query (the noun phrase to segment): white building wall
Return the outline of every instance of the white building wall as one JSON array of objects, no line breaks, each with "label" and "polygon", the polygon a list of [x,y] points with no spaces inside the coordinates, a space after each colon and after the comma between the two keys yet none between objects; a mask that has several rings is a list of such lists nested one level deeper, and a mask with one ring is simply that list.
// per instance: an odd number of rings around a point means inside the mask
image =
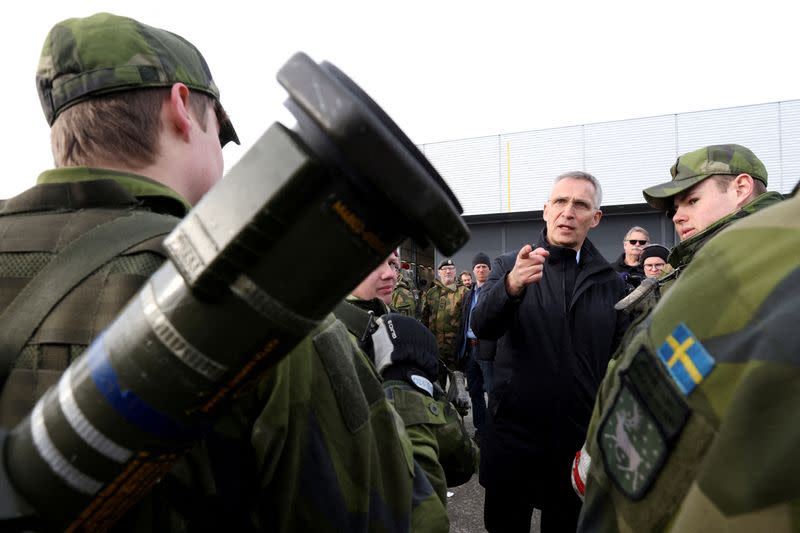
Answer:
[{"label": "white building wall", "polygon": [[584,147],[583,128],[579,126],[504,135],[500,135],[502,154],[500,164],[502,193],[501,198],[504,211],[526,211],[542,209],[555,176],[567,170],[584,168]]},{"label": "white building wall", "polygon": [[603,187],[603,205],[613,205],[635,203],[642,203],[641,190],[649,186],[669,180],[669,168],[675,160],[675,116],[662,116],[651,118],[591,124],[585,126],[587,134],[586,153],[586,170],[596,176]]},{"label": "white building wall", "polygon": [[678,155],[711,144],[739,143],[753,150],[766,165],[769,175],[769,189],[784,193],[789,192],[800,178],[800,100],[781,102],[582,125],[428,144],[419,146],[455,192],[467,215],[538,210],[542,209],[554,178],[559,174],[571,170],[585,170],[595,175],[603,186],[605,206],[643,203],[642,189],[668,180],[670,167]]},{"label": "white building wall", "polygon": [[421,147],[424,154],[444,177],[441,169],[447,169],[445,178],[462,205],[464,212],[481,213],[501,212],[504,207],[500,201],[501,190],[498,182],[500,154],[498,136],[458,140],[424,145]]}]

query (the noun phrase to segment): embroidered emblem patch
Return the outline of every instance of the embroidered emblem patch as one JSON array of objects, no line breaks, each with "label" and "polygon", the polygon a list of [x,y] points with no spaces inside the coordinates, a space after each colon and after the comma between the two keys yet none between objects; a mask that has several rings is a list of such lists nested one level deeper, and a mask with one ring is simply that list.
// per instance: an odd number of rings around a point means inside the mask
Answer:
[{"label": "embroidered emblem patch", "polygon": [[620,389],[610,412],[600,426],[599,442],[607,472],[623,493],[636,500],[644,495],[665,460],[667,448],[665,440],[652,416],[637,399],[623,378]]},{"label": "embroidered emblem patch", "polygon": [[711,371],[715,365],[715,360],[708,352],[685,324],[681,323],[673,331],[658,350],[658,354],[670,374],[684,395],[690,394],[696,387]]},{"label": "embroidered emblem patch", "polygon": [[626,369],[619,372],[620,388],[609,409],[602,420],[596,435],[606,473],[627,497],[635,500],[643,497],[657,478],[670,453],[671,448],[681,433],[690,415],[690,409],[681,395],[674,389],[664,371],[660,368],[656,356],[641,345]]}]

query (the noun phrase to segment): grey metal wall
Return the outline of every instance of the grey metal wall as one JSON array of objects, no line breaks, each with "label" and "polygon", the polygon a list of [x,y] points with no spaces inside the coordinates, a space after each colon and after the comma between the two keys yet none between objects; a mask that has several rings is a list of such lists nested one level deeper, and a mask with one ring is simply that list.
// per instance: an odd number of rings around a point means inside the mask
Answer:
[{"label": "grey metal wall", "polygon": [[599,178],[604,190],[603,207],[640,204],[642,189],[669,179],[669,169],[679,154],[710,144],[739,143],[751,148],[763,161],[769,171],[769,189],[784,193],[789,192],[800,177],[800,100],[780,102],[549,129],[420,145],[421,149],[443,176],[462,203],[465,215],[523,212],[542,209],[555,176],[569,170],[586,170]]},{"label": "grey metal wall", "polygon": [[[544,226],[541,211],[522,213],[514,213],[502,215],[472,216],[465,217],[472,235],[470,240],[453,258],[458,270],[471,270],[472,259],[477,252],[484,252],[493,258],[503,253],[517,250],[523,246],[536,240]],[[604,209],[604,215],[599,225],[590,231],[589,238],[609,262],[614,260],[623,252],[622,241],[629,228],[633,226],[641,226],[650,233],[651,242],[664,244],[670,248],[677,242],[672,223],[664,214],[655,211],[645,204]],[[443,257],[436,251],[435,264]]]}]

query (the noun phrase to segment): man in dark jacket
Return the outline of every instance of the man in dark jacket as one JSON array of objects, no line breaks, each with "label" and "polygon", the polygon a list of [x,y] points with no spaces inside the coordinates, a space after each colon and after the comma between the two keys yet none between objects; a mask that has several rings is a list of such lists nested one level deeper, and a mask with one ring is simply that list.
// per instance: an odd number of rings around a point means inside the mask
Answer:
[{"label": "man in dark jacket", "polygon": [[472,327],[479,339],[498,339],[497,351],[506,355],[511,367],[510,380],[500,384],[493,395],[481,455],[480,482],[486,488],[484,518],[488,532],[529,531],[533,507],[542,510],[542,531],[574,531],[581,503],[574,494],[565,471],[583,441],[598,388],[611,355],[627,325],[627,319],[613,308],[625,290],[623,282],[586,236],[601,221],[601,186],[591,174],[577,171],[558,176],[542,213],[547,227],[534,246],[526,245],[517,252],[505,254],[496,259],[489,278],[472,316]]},{"label": "man in dark jacket", "polygon": [[475,276],[475,285],[465,295],[462,302],[461,317],[458,340],[459,351],[458,352],[459,366],[464,368],[472,408],[476,442],[480,443],[484,429],[487,408],[484,393],[490,392],[493,376],[493,363],[496,343],[492,340],[478,339],[471,327],[470,317],[491,270],[491,260],[487,254],[480,252],[473,258],[473,272]]},{"label": "man in dark jacket", "polygon": [[631,290],[640,284],[645,276],[640,256],[644,247],[648,244],[650,239],[649,234],[645,229],[639,226],[633,226],[626,232],[623,242],[624,251],[615,261],[611,263],[611,266],[630,287]]}]

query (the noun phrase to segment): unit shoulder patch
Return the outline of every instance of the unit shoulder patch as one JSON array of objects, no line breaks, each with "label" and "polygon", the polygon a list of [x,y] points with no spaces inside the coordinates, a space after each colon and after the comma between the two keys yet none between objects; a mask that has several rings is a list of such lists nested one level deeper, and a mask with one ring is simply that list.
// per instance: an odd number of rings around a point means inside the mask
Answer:
[{"label": "unit shoulder patch", "polygon": [[642,348],[633,359],[629,367],[619,373],[620,388],[609,410],[600,424],[597,438],[606,472],[620,490],[628,497],[635,500],[642,498],[648,491],[657,477],[668,457],[671,448],[687,421],[690,411],[684,400],[672,389],[663,373],[659,371],[656,360]]}]

